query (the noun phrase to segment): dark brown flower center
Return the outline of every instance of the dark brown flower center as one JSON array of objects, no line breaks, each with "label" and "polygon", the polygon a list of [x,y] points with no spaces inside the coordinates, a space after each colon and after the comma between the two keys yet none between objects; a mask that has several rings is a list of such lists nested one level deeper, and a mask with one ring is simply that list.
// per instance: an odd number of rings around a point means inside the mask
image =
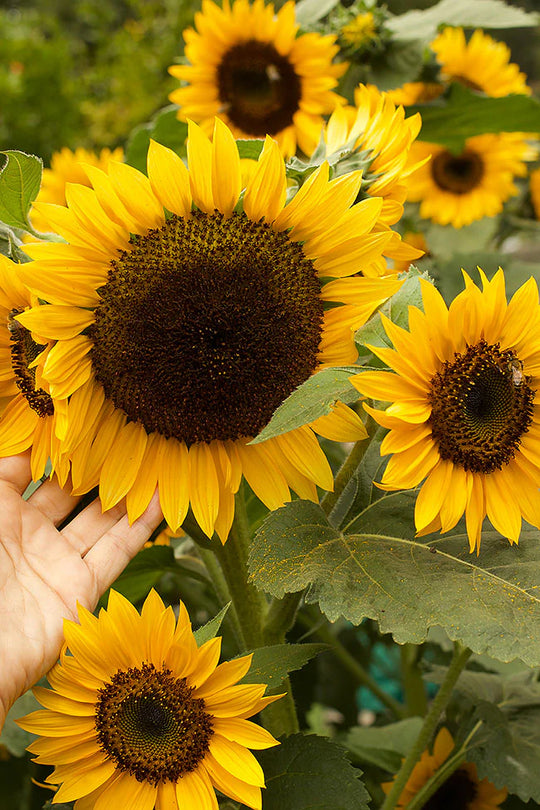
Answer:
[{"label": "dark brown flower center", "polygon": [[11,347],[11,361],[16,384],[31,408],[41,417],[51,416],[54,412],[53,401],[49,394],[41,388],[36,388],[36,370],[29,366],[47,346],[38,344],[32,339],[30,331],[23,327],[14,317],[24,311],[23,309],[13,309],[8,315],[8,328],[10,333]]},{"label": "dark brown flower center", "polygon": [[143,663],[141,667],[117,672],[108,684],[98,691],[95,721],[98,738],[102,748],[116,763],[120,770],[128,772],[138,780],[156,784],[161,781],[177,781],[183,774],[193,771],[205,757],[213,732],[211,716],[206,712],[204,700],[192,698],[193,687],[188,686],[185,678],[175,679],[169,669],[157,670],[153,664]]},{"label": "dark brown flower center", "polygon": [[466,150],[458,156],[446,151],[440,153],[433,158],[431,165],[431,171],[434,182],[441,189],[457,195],[466,194],[479,186],[484,174],[484,164],[479,154],[472,151]]},{"label": "dark brown flower center", "polygon": [[301,97],[301,81],[287,57],[281,55],[271,44],[252,39],[234,46],[225,53],[217,69],[218,94],[223,109],[234,126],[250,136],[264,138],[266,134],[274,135],[292,124],[294,115],[298,110]]},{"label": "dark brown flower center", "polygon": [[430,798],[424,805],[424,810],[467,810],[476,797],[477,793],[477,786],[471,779],[467,771],[463,769],[457,769],[449,778]]},{"label": "dark brown flower center", "polygon": [[521,363],[511,350],[501,350],[498,344],[490,345],[483,339],[460,355],[456,354],[453,361],[445,363],[443,369],[432,378],[429,396],[432,412],[429,422],[442,459],[450,461],[473,473],[489,473],[501,468],[513,458],[523,436],[531,425],[535,392],[530,385],[532,377],[524,376]]},{"label": "dark brown flower center", "polygon": [[154,431],[190,444],[255,436],[270,419],[277,406],[316,370],[323,314],[318,274],[298,243],[292,242],[284,232],[276,232],[262,222],[254,223],[241,213],[226,219],[221,215],[195,212],[187,218],[172,217],[163,226],[133,240],[133,246],[112,262],[108,282],[100,291],[101,299],[90,334],[93,341],[92,360],[96,375],[116,407],[122,409],[131,420],[142,423],[149,434]]}]

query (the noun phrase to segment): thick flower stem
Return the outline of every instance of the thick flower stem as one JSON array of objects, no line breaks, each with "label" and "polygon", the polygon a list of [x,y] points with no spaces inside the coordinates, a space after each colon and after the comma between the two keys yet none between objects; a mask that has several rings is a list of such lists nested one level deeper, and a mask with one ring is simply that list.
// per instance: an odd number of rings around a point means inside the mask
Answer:
[{"label": "thick flower stem", "polygon": [[230,607],[225,618],[225,623],[228,623],[234,635],[235,640],[239,649],[243,648],[245,643],[242,629],[235,606],[232,602],[231,595],[221,567],[214,553],[204,548],[199,547],[198,553],[206,568],[211,580],[220,605],[224,605],[231,602]]},{"label": "thick flower stem", "polygon": [[294,624],[299,606],[303,598],[304,591],[292,593],[287,593],[280,599],[273,599],[269,607],[264,628],[264,635],[266,644],[270,645],[283,643],[285,639],[286,634]]},{"label": "thick flower stem", "polygon": [[392,787],[380,810],[391,810],[395,808],[405,786],[416,764],[429,743],[432,737],[439,719],[449,702],[454,687],[471,654],[471,650],[456,642],[454,646],[454,655],[446,676],[437,693],[426,716],[421,730],[416,741],[403,762],[401,768],[396,777]]},{"label": "thick flower stem", "polygon": [[242,486],[236,497],[234,521],[227,542],[216,551],[241,628],[242,638],[242,652],[264,645],[263,632],[263,624],[267,608],[265,596],[248,582],[248,573],[247,562],[251,537],[243,493]]},{"label": "thick flower stem", "polygon": [[402,680],[408,716],[424,716],[427,711],[427,698],[424,684],[418,664],[419,658],[419,647],[412,644],[405,644],[400,647]]}]

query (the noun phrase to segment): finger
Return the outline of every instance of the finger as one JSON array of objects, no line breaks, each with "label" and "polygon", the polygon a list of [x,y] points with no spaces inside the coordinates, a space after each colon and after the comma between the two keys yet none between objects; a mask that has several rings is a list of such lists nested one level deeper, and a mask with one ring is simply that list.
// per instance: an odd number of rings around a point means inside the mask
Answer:
[{"label": "finger", "polygon": [[89,550],[84,559],[97,585],[100,596],[122,572],[128,563],[144,545],[163,518],[157,489],[150,503],[143,515],[130,526],[126,515],[122,518]]},{"label": "finger", "polygon": [[37,509],[57,527],[75,508],[83,496],[73,496],[67,490],[60,487],[57,479],[48,479],[32,493],[27,502]]},{"label": "finger", "polygon": [[32,480],[30,461],[31,451],[28,450],[23,453],[13,456],[6,457],[0,459],[0,480],[10,484],[22,495]]},{"label": "finger", "polygon": [[71,521],[62,529],[61,533],[68,541],[82,556],[86,555],[90,548],[117,524],[126,514],[125,504],[119,504],[103,513],[100,499],[96,498]]}]

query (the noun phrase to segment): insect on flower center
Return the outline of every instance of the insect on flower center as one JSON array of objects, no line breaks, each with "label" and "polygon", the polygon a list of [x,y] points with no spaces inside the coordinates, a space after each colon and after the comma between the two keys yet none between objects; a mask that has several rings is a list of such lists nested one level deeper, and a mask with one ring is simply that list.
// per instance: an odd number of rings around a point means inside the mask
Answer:
[{"label": "insect on flower center", "polygon": [[467,810],[476,797],[477,793],[477,789],[466,770],[462,769],[457,769],[438,789],[430,798],[424,806],[424,810]]},{"label": "insect on flower center", "polygon": [[521,363],[511,350],[501,350],[499,344],[490,345],[483,339],[463,353],[455,355],[454,361],[445,363],[443,369],[432,378],[429,398],[432,408],[430,423],[434,440],[438,443],[441,458],[476,473],[489,473],[501,468],[513,458],[523,436],[532,422],[533,404],[535,392],[530,386],[531,378],[524,375]]},{"label": "insect on flower center", "polygon": [[264,138],[266,134],[274,135],[293,123],[293,116],[298,110],[301,97],[301,81],[288,59],[280,54],[273,45],[253,39],[233,46],[224,55],[217,69],[218,94],[223,109],[234,126],[251,136]]},{"label": "insect on flower center", "polygon": [[480,156],[475,152],[466,150],[458,156],[446,151],[441,152],[434,157],[431,164],[431,171],[434,182],[440,189],[457,195],[466,194],[479,186],[484,174],[484,164]]},{"label": "insect on flower center", "polygon": [[52,399],[48,393],[42,388],[36,388],[36,370],[30,365],[47,346],[38,344],[32,339],[30,331],[23,326],[14,317],[24,311],[23,309],[13,309],[8,315],[8,329],[10,333],[11,347],[11,362],[16,384],[28,403],[29,407],[41,417],[51,416],[54,412],[54,407]]},{"label": "insect on flower center", "polygon": [[193,688],[188,686],[185,678],[176,679],[168,669],[157,670],[153,664],[143,663],[141,667],[116,672],[110,683],[99,690],[96,708],[96,730],[101,747],[116,763],[119,769],[128,772],[138,780],[156,784],[161,781],[176,781],[184,774],[193,771],[206,755],[213,732],[211,716],[205,711],[204,700],[192,697]]},{"label": "insect on flower center", "polygon": [[133,246],[112,262],[108,282],[99,291],[101,299],[90,334],[93,341],[92,361],[97,379],[103,384],[107,396],[134,422],[142,423],[148,433],[155,432],[190,443],[253,437],[267,424],[278,405],[317,368],[323,313],[317,272],[298,244],[261,222],[251,222],[244,213],[225,218],[220,214],[194,213],[187,218],[172,217],[163,226],[133,240]]}]

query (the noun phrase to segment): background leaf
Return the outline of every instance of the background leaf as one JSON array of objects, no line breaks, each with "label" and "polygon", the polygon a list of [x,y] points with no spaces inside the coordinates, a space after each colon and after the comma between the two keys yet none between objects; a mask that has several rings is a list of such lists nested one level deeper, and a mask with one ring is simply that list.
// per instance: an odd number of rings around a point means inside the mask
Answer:
[{"label": "background leaf", "polygon": [[[178,572],[178,563],[175,561],[173,547],[160,545],[156,545],[149,548],[143,548],[130,562],[122,573],[113,584],[113,588],[134,603],[146,597],[150,589],[155,586],[163,574],[169,571]],[[106,593],[99,603],[104,605],[108,602]]]},{"label": "background leaf", "polygon": [[307,643],[305,644],[282,644],[258,648],[253,651],[252,665],[246,676],[242,679],[242,683],[266,683],[271,689],[279,687],[289,673],[301,668],[316,655],[328,649],[328,645],[319,643]]},{"label": "background leaf", "polygon": [[343,748],[326,738],[310,735],[295,734],[288,737],[277,747],[255,753],[265,773],[266,788],[263,792],[263,810],[357,810],[368,810],[369,795],[360,780],[361,772],[348,762]]},{"label": "background leaf", "polygon": [[431,40],[436,36],[438,27],[442,24],[467,27],[505,28],[534,26],[538,24],[539,18],[537,14],[528,13],[519,8],[511,8],[502,0],[446,0],[442,0],[435,5],[425,10],[412,10],[386,21],[386,27],[391,30],[394,36],[401,39],[418,39]]},{"label": "background leaf", "polygon": [[498,98],[481,96],[459,84],[452,84],[446,101],[438,101],[428,105],[414,105],[407,108],[408,115],[420,111],[422,119],[422,128],[419,135],[420,140],[440,144],[457,153],[462,152],[466,138],[486,133],[498,133],[502,131],[530,133],[531,139],[540,129],[540,101],[530,96],[514,94]]},{"label": "background leaf", "polygon": [[13,755],[19,757],[23,756],[28,745],[36,738],[35,735],[20,728],[14,721],[29,713],[42,708],[34,696],[30,689],[15,702],[7,714],[5,723],[0,736],[0,744],[5,745],[9,752]]},{"label": "background leaf", "polygon": [[308,587],[306,603],[317,602],[331,622],[342,616],[357,625],[366,617],[378,620],[381,633],[390,632],[398,643],[422,643],[432,625],[442,625],[451,639],[461,641],[475,652],[488,654],[503,661],[519,658],[531,666],[540,665],[540,599],[537,592],[540,575],[540,537],[537,529],[524,528],[519,547],[513,547],[495,531],[485,528],[480,557],[469,555],[467,536],[459,524],[452,535],[431,535],[422,542],[414,541],[413,511],[416,495],[415,491],[391,493],[369,505],[343,533],[331,526],[319,505],[304,501],[295,501],[270,514],[258,532],[252,545],[249,565],[253,584],[277,597]]},{"label": "background leaf", "polygon": [[298,24],[303,27],[307,27],[321,19],[333,9],[338,4],[340,0],[299,0],[295,8],[295,17]]},{"label": "background leaf", "polygon": [[151,121],[135,128],[131,134],[126,147],[125,161],[145,174],[147,170],[146,162],[149,143],[152,139],[173,150],[183,158],[186,154],[187,123],[178,120],[177,115],[178,106],[174,105],[169,105],[158,112]]},{"label": "background leaf", "polygon": [[360,761],[382,768],[390,773],[397,773],[401,765],[402,760],[414,743],[419,733],[423,723],[423,719],[419,717],[412,717],[380,727],[354,727],[348,733],[344,743],[349,751]]},{"label": "background leaf", "polygon": [[31,204],[37,197],[41,183],[42,167],[42,161],[38,157],[15,150],[9,150],[0,153],[6,156],[7,161],[0,173],[0,221],[11,227],[25,230],[29,227],[28,214]]}]

